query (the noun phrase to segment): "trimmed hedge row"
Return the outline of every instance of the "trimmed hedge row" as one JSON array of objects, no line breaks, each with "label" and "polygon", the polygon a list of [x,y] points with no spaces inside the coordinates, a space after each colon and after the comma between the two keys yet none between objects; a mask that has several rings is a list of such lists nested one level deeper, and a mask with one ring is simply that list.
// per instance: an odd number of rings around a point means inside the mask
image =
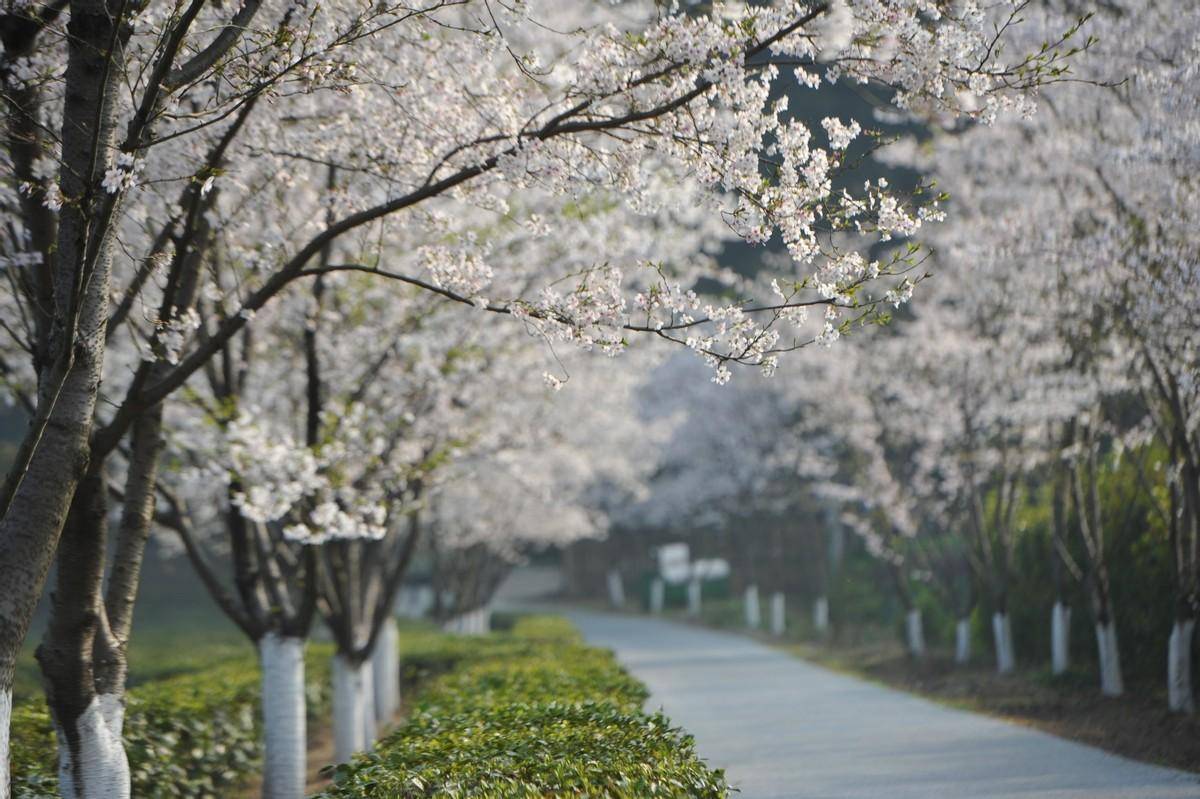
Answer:
[{"label": "trimmed hedge row", "polygon": [[[199,799],[227,795],[230,788],[258,769],[260,754],[259,716],[260,674],[256,659],[249,657],[222,662],[199,672],[149,682],[129,690],[124,735],[130,763],[133,796],[155,799]],[[57,796],[56,745],[49,714],[43,700],[19,704],[13,711],[11,754],[14,799],[51,799]],[[333,649],[328,645],[309,645],[306,656],[307,708],[311,719],[324,719],[329,707],[329,664]]]},{"label": "trimmed hedge row", "polygon": [[659,715],[642,712],[646,689],[621,669],[609,652],[583,645],[577,633],[564,619],[532,617],[517,621],[512,632],[472,638],[432,635],[407,637],[402,643],[409,677],[437,675],[421,693],[409,721],[367,753],[334,769],[334,787],[321,795],[325,799],[412,799],[435,796],[450,799],[542,799],[548,796],[623,799],[723,799],[729,792],[722,771],[709,769],[695,754],[692,739]]}]

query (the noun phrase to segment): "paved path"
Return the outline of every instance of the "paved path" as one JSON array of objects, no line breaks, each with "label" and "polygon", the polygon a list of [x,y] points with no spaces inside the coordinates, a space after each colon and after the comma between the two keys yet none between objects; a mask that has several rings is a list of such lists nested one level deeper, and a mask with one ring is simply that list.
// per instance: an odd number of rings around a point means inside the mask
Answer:
[{"label": "paved path", "polygon": [[615,650],[620,660],[651,689],[650,708],[662,707],[670,718],[695,736],[699,752],[714,766],[722,767],[746,799],[1200,799],[1200,780],[1193,776],[1118,758],[1095,749],[979,715],[955,710],[820,668],[744,637],[650,619],[580,611],[568,613],[589,641]]}]

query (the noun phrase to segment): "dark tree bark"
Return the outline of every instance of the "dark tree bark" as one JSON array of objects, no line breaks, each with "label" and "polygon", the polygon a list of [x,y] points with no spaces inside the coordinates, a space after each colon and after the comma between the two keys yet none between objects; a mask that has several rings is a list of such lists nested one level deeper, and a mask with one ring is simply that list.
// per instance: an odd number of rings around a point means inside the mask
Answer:
[{"label": "dark tree bark", "polygon": [[[23,642],[78,485],[88,468],[89,440],[102,371],[109,288],[110,231],[95,231],[90,223],[103,197],[97,195],[113,136],[112,97],[119,70],[111,69],[108,57],[116,40],[116,9],[96,0],[77,0],[71,4],[61,146],[62,150],[61,190],[70,201],[62,207],[52,257],[33,279],[35,296],[43,303],[49,298],[49,319],[39,323],[46,332],[34,355],[39,385],[35,411],[0,497],[0,584],[6,588],[0,596],[0,693],[11,691],[15,658]],[[9,136],[20,136],[20,116],[30,117],[37,109],[9,109]],[[50,233],[34,215],[36,235],[46,240]]]}]

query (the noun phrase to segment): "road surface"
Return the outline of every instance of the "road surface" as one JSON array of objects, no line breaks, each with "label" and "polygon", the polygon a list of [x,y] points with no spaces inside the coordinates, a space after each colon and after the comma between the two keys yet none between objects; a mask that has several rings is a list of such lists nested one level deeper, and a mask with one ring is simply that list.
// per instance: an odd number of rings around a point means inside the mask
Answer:
[{"label": "road surface", "polygon": [[676,723],[695,736],[699,753],[714,766],[723,768],[744,799],[1200,799],[1200,779],[1192,775],[1135,762],[988,717],[956,710],[818,667],[745,637],[636,616],[573,611],[567,613],[591,643],[614,649],[621,662],[650,688],[649,709],[661,708]]}]

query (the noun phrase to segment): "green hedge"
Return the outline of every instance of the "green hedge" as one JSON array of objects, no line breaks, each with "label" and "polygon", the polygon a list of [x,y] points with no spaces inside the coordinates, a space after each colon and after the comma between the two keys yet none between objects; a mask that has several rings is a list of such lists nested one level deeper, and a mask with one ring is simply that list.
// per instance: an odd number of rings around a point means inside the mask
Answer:
[{"label": "green hedge", "polygon": [[511,632],[480,637],[410,636],[401,641],[408,677],[438,675],[422,690],[409,721],[367,753],[334,769],[334,787],[321,795],[325,799],[411,799],[436,796],[451,799],[542,799],[549,796],[630,799],[650,797],[715,799],[729,795],[722,771],[709,769],[695,754],[692,740],[661,715],[642,712],[646,689],[619,667],[610,653],[583,645],[576,631],[564,619],[532,617],[517,621]]},{"label": "green hedge", "polygon": [[[152,799],[201,798],[227,795],[228,789],[258,769],[260,752],[259,713],[260,672],[255,658],[247,657],[216,664],[202,671],[146,683],[129,690],[124,735],[130,763],[133,796]],[[13,711],[11,754],[14,799],[48,799],[58,796],[56,772],[56,745],[47,708],[42,700],[21,703]],[[329,645],[310,645],[305,659],[309,717],[324,719],[329,705],[329,663],[332,651]]]}]

